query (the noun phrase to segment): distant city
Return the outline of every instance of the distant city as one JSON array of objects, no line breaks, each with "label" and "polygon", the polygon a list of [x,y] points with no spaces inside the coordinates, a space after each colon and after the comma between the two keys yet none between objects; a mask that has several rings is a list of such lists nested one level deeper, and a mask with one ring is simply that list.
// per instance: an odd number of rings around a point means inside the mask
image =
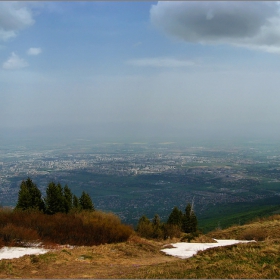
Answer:
[{"label": "distant city", "polygon": [[135,224],[141,215],[145,214],[151,218],[156,213],[160,214],[162,219],[166,219],[172,208],[177,206],[183,210],[187,202],[194,200],[196,212],[203,218],[216,205],[232,205],[265,202],[263,206],[277,205],[277,198],[280,202],[280,151],[277,146],[251,145],[236,146],[229,148],[210,147],[202,146],[198,147],[166,142],[153,144],[141,143],[132,143],[128,144],[116,143],[91,144],[87,142],[86,144],[59,145],[50,147],[32,148],[25,146],[4,147],[0,153],[0,203],[4,206],[14,206],[16,202],[19,188],[21,181],[29,177],[35,182],[44,195],[47,185],[52,181],[59,182],[63,185],[67,184],[78,196],[84,189],[91,195],[96,208],[105,211],[111,211],[118,214],[120,218],[126,222]]}]

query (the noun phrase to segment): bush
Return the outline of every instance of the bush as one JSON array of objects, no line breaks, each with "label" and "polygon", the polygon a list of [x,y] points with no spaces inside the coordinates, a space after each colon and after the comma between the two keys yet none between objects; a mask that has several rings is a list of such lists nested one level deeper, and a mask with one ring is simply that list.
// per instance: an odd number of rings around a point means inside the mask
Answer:
[{"label": "bush", "polygon": [[195,239],[195,238],[199,236],[199,232],[191,232],[193,233],[188,233],[184,235],[181,239],[182,242],[190,242]]},{"label": "bush", "polygon": [[171,224],[165,224],[163,227],[164,233],[164,237],[165,239],[170,238],[174,238],[174,237],[178,238],[180,237],[182,233],[181,231],[181,227],[177,225]]},{"label": "bush", "polygon": [[85,212],[67,214],[63,213],[58,213],[51,216],[40,212],[32,211],[13,211],[0,211],[0,239],[2,239],[5,244],[10,244],[13,242],[23,242],[34,241],[40,239],[41,242],[76,245],[80,246],[85,245],[89,245],[87,246],[109,243],[122,242],[127,240],[133,232],[133,229],[129,226],[122,224],[119,218],[113,214],[94,211],[95,212],[83,211]]},{"label": "bush", "polygon": [[255,228],[248,228],[246,229],[238,235],[238,239],[252,240],[259,241],[264,241],[267,236],[267,231],[265,229]]},{"label": "bush", "polygon": [[0,237],[4,242],[6,244],[15,244],[19,245],[26,242],[35,241],[39,240],[39,236],[36,231],[36,230],[19,226],[10,223],[0,229]]}]

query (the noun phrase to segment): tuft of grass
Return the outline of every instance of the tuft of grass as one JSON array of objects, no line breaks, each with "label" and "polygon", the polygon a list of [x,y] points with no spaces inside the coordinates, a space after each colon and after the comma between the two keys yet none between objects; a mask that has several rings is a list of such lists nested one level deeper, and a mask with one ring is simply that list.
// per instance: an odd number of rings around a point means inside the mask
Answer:
[{"label": "tuft of grass", "polygon": [[65,254],[71,255],[71,252],[70,252],[65,249],[63,249],[62,252],[67,253]]}]

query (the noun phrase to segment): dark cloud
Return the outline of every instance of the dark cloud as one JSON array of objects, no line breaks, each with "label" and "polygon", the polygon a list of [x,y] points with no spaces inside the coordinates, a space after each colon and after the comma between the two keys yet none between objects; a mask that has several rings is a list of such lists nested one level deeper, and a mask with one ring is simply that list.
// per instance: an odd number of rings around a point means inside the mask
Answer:
[{"label": "dark cloud", "polygon": [[11,38],[16,36],[16,32],[21,29],[25,28],[33,24],[34,22],[31,10],[26,7],[26,4],[19,2],[9,1],[7,2],[1,2],[0,5],[0,39],[4,40],[5,41]]},{"label": "dark cloud", "polygon": [[226,2],[222,1],[216,2],[195,1],[191,2],[187,1],[183,2],[159,2],[151,7],[150,14],[151,20],[154,25],[168,34],[184,40],[188,42],[211,43],[228,43],[247,46],[254,45],[258,45],[262,47],[267,46],[272,46],[272,44],[280,44],[280,32],[278,27],[280,23],[279,6],[278,2],[267,2],[255,1],[251,2],[235,1]]}]

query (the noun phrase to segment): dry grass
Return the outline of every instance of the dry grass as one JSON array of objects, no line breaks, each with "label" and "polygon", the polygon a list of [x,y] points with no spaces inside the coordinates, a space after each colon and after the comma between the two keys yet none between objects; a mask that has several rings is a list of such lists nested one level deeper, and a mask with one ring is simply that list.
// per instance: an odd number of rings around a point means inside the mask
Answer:
[{"label": "dry grass", "polygon": [[83,278],[116,279],[131,278],[136,279],[151,278],[181,278],[216,278],[262,278],[279,278],[280,272],[280,240],[276,239],[253,243],[232,245],[232,246],[212,248],[202,252],[191,258],[183,260],[163,254],[160,249],[169,245],[166,243],[153,241],[140,238],[136,236],[132,236],[127,242],[115,244],[108,244],[96,246],[84,247],[77,247],[72,249],[65,247],[55,248],[47,254],[35,256],[24,256],[18,259],[0,261],[0,278]]},{"label": "dry grass", "polygon": [[227,229],[221,230],[216,230],[211,232],[206,235],[213,238],[230,239],[240,239],[251,240],[262,241],[266,239],[280,238],[280,215],[275,215],[264,219],[258,219],[248,224],[241,226],[233,226]]},{"label": "dry grass", "polygon": [[217,241],[216,241],[212,238],[205,235],[201,235],[197,237],[192,240],[191,239],[191,243],[217,243]]},{"label": "dry grass", "polygon": [[141,267],[146,267],[152,265],[160,264],[175,260],[159,251],[163,243],[150,241],[134,236],[124,243],[102,245],[86,247],[82,246],[71,249],[67,248],[57,248],[44,255],[32,256],[24,256],[18,259],[0,261],[0,278],[124,278],[129,273],[135,273]]},{"label": "dry grass", "polygon": [[55,248],[47,254],[36,256],[27,256],[17,259],[0,261],[0,278],[96,278],[117,279],[130,278],[134,279],[153,278],[175,279],[192,278],[213,278],[266,279],[279,278],[280,272],[280,215],[266,220],[259,220],[247,225],[232,227],[223,231],[216,231],[207,235],[207,237],[200,237],[201,241],[209,242],[213,238],[238,238],[246,236],[250,238],[260,231],[266,229],[263,241],[213,248],[199,253],[191,258],[183,260],[163,254],[160,249],[178,240],[170,240],[162,242],[143,239],[133,234],[126,242],[120,243],[86,247],[76,247],[72,249],[65,247]]}]

